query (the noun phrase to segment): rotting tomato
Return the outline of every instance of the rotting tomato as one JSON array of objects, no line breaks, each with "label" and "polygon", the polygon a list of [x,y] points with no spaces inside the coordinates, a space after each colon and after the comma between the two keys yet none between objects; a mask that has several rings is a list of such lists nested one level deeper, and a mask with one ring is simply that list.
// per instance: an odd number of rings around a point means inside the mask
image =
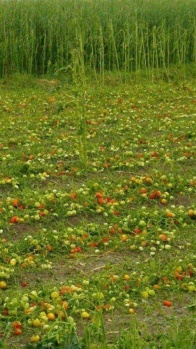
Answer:
[{"label": "rotting tomato", "polygon": [[21,285],[23,288],[24,288],[28,286],[27,282],[23,281]]},{"label": "rotting tomato", "polygon": [[7,308],[4,308],[2,314],[5,316],[9,315],[9,312]]}]

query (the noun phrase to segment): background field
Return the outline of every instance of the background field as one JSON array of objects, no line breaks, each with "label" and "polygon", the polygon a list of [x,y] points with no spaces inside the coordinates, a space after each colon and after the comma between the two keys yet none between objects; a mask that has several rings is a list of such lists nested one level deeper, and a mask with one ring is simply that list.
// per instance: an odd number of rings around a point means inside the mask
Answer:
[{"label": "background field", "polygon": [[97,1],[85,0],[58,0],[54,1],[46,0],[23,0],[19,1],[13,0],[6,1],[0,0],[0,46],[1,50],[0,61],[0,76],[17,72],[39,74],[52,73],[64,70],[69,73],[80,74],[81,69],[92,73],[95,78],[99,73],[104,80],[104,71],[120,71],[125,73],[138,72],[142,69],[151,77],[153,68],[162,68],[167,77],[171,65],[183,65],[188,63],[195,62],[196,54],[195,28],[196,18],[196,4],[194,0],[175,0],[171,1],[165,0],[119,0],[101,0]]}]

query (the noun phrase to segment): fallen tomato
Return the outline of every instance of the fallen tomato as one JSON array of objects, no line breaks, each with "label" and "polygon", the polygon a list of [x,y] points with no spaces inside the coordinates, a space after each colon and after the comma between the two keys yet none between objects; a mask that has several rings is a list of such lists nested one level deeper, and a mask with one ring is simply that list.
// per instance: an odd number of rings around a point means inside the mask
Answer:
[{"label": "fallen tomato", "polygon": [[164,300],[163,303],[164,306],[171,307],[172,306],[172,302],[168,300]]}]

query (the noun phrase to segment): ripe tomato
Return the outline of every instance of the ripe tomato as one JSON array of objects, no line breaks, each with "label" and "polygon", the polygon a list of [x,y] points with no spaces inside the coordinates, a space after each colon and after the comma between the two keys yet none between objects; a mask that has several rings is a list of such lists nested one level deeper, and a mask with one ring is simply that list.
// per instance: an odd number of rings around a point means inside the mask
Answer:
[{"label": "ripe tomato", "polygon": [[16,198],[12,200],[12,204],[14,207],[18,207],[20,203],[18,198]]},{"label": "ripe tomato", "polygon": [[99,192],[97,192],[96,195],[97,198],[102,198],[103,195]]},{"label": "ripe tomato", "polygon": [[66,310],[70,307],[69,306],[67,301],[62,301],[61,304],[65,311]]},{"label": "ripe tomato", "polygon": [[172,306],[172,302],[168,300],[164,300],[163,303],[164,306],[171,307]]},{"label": "ripe tomato", "polygon": [[147,193],[147,189],[143,187],[143,188],[140,189],[140,193],[142,194]]},{"label": "ripe tomato", "polygon": [[14,224],[19,222],[20,220],[21,219],[17,216],[13,216],[12,218],[11,216],[10,223],[13,223]]},{"label": "ripe tomato", "polygon": [[105,203],[105,199],[104,201],[103,197],[97,197],[97,201],[100,205],[101,204]]},{"label": "ripe tomato", "polygon": [[166,214],[168,218],[174,218],[175,216],[176,215],[172,212],[171,211],[167,211]]},{"label": "ripe tomato", "polygon": [[55,314],[51,312],[47,314],[48,321],[49,320],[51,321],[55,319]]},{"label": "ripe tomato", "polygon": [[163,242],[168,241],[168,238],[166,234],[160,234],[159,237]]},{"label": "ripe tomato", "polygon": [[13,333],[15,335],[21,335],[22,333],[22,332],[21,328],[16,328]]},{"label": "ripe tomato", "polygon": [[22,326],[21,322],[17,321],[14,321],[13,324],[13,328],[17,329],[21,329],[22,327]]},{"label": "ripe tomato", "polygon": [[140,235],[141,231],[140,229],[136,227],[137,228],[134,228],[133,232],[138,235],[139,233]]}]

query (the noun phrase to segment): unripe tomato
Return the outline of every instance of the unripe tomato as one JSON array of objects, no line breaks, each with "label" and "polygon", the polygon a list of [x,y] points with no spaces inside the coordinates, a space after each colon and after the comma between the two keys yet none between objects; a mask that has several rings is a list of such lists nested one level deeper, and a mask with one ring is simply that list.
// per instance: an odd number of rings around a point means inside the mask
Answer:
[{"label": "unripe tomato", "polygon": [[7,283],[4,281],[0,281],[0,289],[6,289],[7,287]]},{"label": "unripe tomato", "polygon": [[82,318],[85,319],[89,318],[90,316],[90,314],[88,312],[84,311],[83,311],[81,315]]},{"label": "unripe tomato", "polygon": [[38,335],[34,335],[32,336],[31,336],[30,340],[32,343],[36,343],[36,342],[40,341],[40,336]]}]

